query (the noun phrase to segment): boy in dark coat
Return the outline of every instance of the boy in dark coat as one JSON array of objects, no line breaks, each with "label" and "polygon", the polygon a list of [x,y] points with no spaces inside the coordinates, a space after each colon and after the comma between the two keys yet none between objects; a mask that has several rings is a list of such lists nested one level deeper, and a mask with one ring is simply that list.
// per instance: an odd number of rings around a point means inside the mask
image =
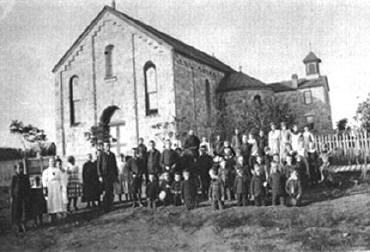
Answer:
[{"label": "boy in dark coat", "polygon": [[272,191],[272,205],[274,206],[278,204],[279,201],[280,205],[285,205],[285,177],[278,169],[278,165],[276,162],[272,162],[271,165],[271,173],[268,180]]},{"label": "boy in dark coat", "polygon": [[235,169],[235,163],[234,156],[232,156],[232,154],[231,149],[227,148],[226,147],[225,152],[223,166],[221,170],[221,178],[223,179],[224,185],[224,190],[228,200],[232,200],[234,197],[234,191]]},{"label": "boy in dark coat", "polygon": [[158,176],[162,173],[162,170],[160,164],[160,158],[161,154],[160,153],[155,147],[155,143],[152,139],[149,143],[149,149],[147,153],[147,167],[148,173],[150,173],[154,174],[157,178],[158,180]]},{"label": "boy in dark coat", "polygon": [[172,183],[171,188],[171,192],[173,196],[173,204],[176,206],[178,206],[182,204],[181,201],[181,175],[177,173],[175,175],[175,181]]},{"label": "boy in dark coat", "polygon": [[223,204],[224,198],[224,185],[222,180],[219,176],[219,169],[218,164],[211,169],[210,173],[211,181],[209,191],[209,198],[212,203],[214,209],[217,210],[217,209],[222,210],[224,207],[224,202]]},{"label": "boy in dark coat", "polygon": [[155,209],[156,209],[157,205],[158,198],[160,189],[159,186],[158,182],[154,174],[149,174],[149,181],[146,187],[146,193],[148,205],[148,207]]},{"label": "boy in dark coat", "polygon": [[10,193],[11,206],[12,218],[12,223],[16,226],[17,232],[26,232],[25,225],[26,220],[29,216],[29,206],[30,184],[29,177],[24,174],[24,170],[23,163],[19,162],[15,167],[15,175],[13,175],[11,184]]},{"label": "boy in dark coat", "polygon": [[238,206],[246,206],[248,203],[248,196],[249,184],[250,180],[246,173],[240,168],[236,170],[237,173],[234,184],[234,189],[237,201]]},{"label": "boy in dark coat", "polygon": [[35,226],[38,226],[43,224],[43,217],[42,219],[43,213],[47,213],[46,206],[46,201],[44,197],[44,189],[43,189],[41,184],[41,180],[39,176],[35,177],[35,187],[31,188],[31,193],[30,198],[31,206],[32,218],[33,216]]},{"label": "boy in dark coat", "polygon": [[190,179],[190,175],[189,171],[185,170],[183,173],[184,180],[182,183],[181,189],[182,199],[187,209],[190,210],[196,207],[197,203],[196,201],[196,197],[197,193],[196,186],[192,179]]},{"label": "boy in dark coat", "polygon": [[317,151],[315,147],[315,143],[311,142],[309,144],[309,149],[307,150],[308,160],[311,182],[311,184],[315,184],[319,181],[320,177],[320,173],[318,168],[318,164],[319,156]]},{"label": "boy in dark coat", "polygon": [[201,145],[200,150],[200,155],[197,161],[196,167],[197,166],[201,184],[202,197],[205,199],[207,198],[210,181],[210,179],[209,172],[212,167],[213,163],[212,157],[206,153],[206,147]]},{"label": "boy in dark coat", "polygon": [[260,166],[261,165],[255,164],[254,169],[254,174],[251,180],[250,187],[250,192],[251,196],[254,200],[255,204],[255,206],[258,206],[265,205],[265,178],[262,174],[262,170]]},{"label": "boy in dark coat", "polygon": [[142,181],[140,177],[138,176],[136,172],[132,172],[131,186],[133,203],[132,207],[134,207],[135,208],[138,204],[141,208],[143,206],[141,200],[141,181]]},{"label": "boy in dark coat", "polygon": [[288,198],[288,202],[293,206],[299,206],[301,202],[302,190],[302,188],[300,180],[298,177],[298,175],[297,171],[293,171],[290,176],[288,180],[286,182],[285,188],[286,192],[289,196]]}]

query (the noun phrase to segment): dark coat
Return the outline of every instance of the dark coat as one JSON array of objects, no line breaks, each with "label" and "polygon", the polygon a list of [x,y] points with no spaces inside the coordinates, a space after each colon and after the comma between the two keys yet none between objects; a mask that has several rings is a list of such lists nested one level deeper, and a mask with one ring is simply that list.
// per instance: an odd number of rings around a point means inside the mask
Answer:
[{"label": "dark coat", "polygon": [[31,188],[30,193],[31,214],[32,218],[38,217],[44,213],[47,213],[47,208],[46,201],[44,195],[44,189],[40,187],[41,188]]},{"label": "dark coat", "polygon": [[194,201],[196,197],[197,193],[197,191],[195,183],[194,184],[193,180],[189,179],[190,180],[184,180],[182,183],[181,190],[181,194],[184,201]]},{"label": "dark coat", "polygon": [[261,137],[262,136],[258,136],[257,141],[259,151],[259,155],[264,155],[265,153],[264,154],[264,149],[267,145],[268,147],[268,137],[264,135]]},{"label": "dark coat", "polygon": [[171,193],[174,194],[181,194],[181,191],[182,181],[174,181],[171,186]]},{"label": "dark coat", "polygon": [[130,189],[131,187],[132,193],[136,194],[140,192],[141,190],[141,179],[140,177],[136,175],[136,176],[132,178],[130,182],[131,182]]},{"label": "dark coat", "polygon": [[284,196],[285,194],[285,183],[286,179],[284,175],[279,172],[275,172],[277,173],[272,173],[269,178],[269,185],[270,185],[272,190],[272,194],[278,196]]},{"label": "dark coat", "polygon": [[160,159],[160,164],[163,170],[167,169],[166,168],[166,166],[171,167],[174,165],[178,162],[178,156],[176,152],[174,150],[170,149],[165,149],[162,153]]},{"label": "dark coat", "polygon": [[88,161],[83,165],[82,173],[83,185],[83,197],[85,201],[94,201],[99,199],[100,197],[100,189],[99,191],[100,184],[98,176],[97,166],[96,162]]},{"label": "dark coat", "polygon": [[154,151],[150,150],[147,153],[147,167],[148,173],[156,174],[157,175],[161,173],[162,171],[160,164],[160,160],[161,156],[160,152],[156,149]]},{"label": "dark coat", "polygon": [[29,177],[24,174],[17,174],[12,177],[12,179],[10,191],[12,199],[12,223],[17,224],[30,218],[31,213],[30,204],[29,197],[30,199],[30,184]]},{"label": "dark coat", "polygon": [[103,177],[103,180],[107,182],[112,182],[117,180],[118,175],[118,171],[115,154],[111,152],[107,153],[105,152],[101,152],[98,158],[98,175],[99,177]]},{"label": "dark coat", "polygon": [[250,148],[251,148],[249,144],[247,143],[242,143],[240,147],[240,153],[242,157],[243,155],[244,163],[247,164],[248,164],[250,153]]},{"label": "dark coat", "polygon": [[212,167],[213,163],[213,160],[211,156],[207,154],[203,155],[200,155],[197,161],[197,163],[196,165],[198,169],[201,179],[210,179],[209,176],[209,171]]},{"label": "dark coat", "polygon": [[200,141],[198,137],[194,135],[190,135],[192,136],[188,136],[186,140],[185,139],[184,147],[185,149],[189,149],[198,150],[199,149]]},{"label": "dark coat", "polygon": [[234,192],[237,194],[248,194],[249,188],[249,182],[250,182],[249,178],[245,175],[241,176],[236,176],[234,183]]},{"label": "dark coat", "polygon": [[158,197],[160,190],[159,185],[157,181],[158,180],[153,180],[155,181],[149,181],[146,187],[146,194],[147,198],[151,200],[155,200],[159,198]]},{"label": "dark coat", "polygon": [[265,182],[265,180],[263,176],[261,175],[254,175],[251,180],[250,187],[250,194],[256,197],[262,196],[262,198],[265,194],[265,189],[263,185],[263,182]]},{"label": "dark coat", "polygon": [[223,141],[215,141],[213,145],[213,149],[216,154],[219,155],[223,155]]},{"label": "dark coat", "polygon": [[138,145],[136,150],[139,156],[144,158],[145,160],[147,156],[147,148],[144,144],[140,144]]},{"label": "dark coat", "polygon": [[219,178],[215,178],[211,180],[209,191],[209,197],[213,200],[220,200],[223,198],[224,192],[224,185],[223,181]]}]

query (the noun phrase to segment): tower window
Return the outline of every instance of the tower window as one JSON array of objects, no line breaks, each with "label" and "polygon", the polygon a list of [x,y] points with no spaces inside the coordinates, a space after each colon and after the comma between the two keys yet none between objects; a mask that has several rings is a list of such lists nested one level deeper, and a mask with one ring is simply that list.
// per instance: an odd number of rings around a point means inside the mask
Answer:
[{"label": "tower window", "polygon": [[78,76],[73,76],[70,80],[69,84],[69,88],[70,108],[70,122],[71,126],[77,125],[77,124],[81,122],[81,99],[79,89],[80,89],[79,84],[79,80]]},{"label": "tower window", "polygon": [[308,75],[312,74],[316,74],[318,73],[317,68],[317,64],[315,63],[311,63],[307,64],[307,71]]},{"label": "tower window", "polygon": [[158,113],[158,105],[157,84],[157,79],[156,66],[150,61],[145,64],[144,68],[145,88],[145,97],[146,111],[146,115],[149,115]]},{"label": "tower window", "polygon": [[312,93],[309,89],[308,91],[306,91],[303,93],[304,97],[304,104],[311,104],[312,102]]},{"label": "tower window", "polygon": [[105,78],[112,78],[113,76],[113,52],[114,46],[112,45],[107,45],[104,52],[105,56]]}]

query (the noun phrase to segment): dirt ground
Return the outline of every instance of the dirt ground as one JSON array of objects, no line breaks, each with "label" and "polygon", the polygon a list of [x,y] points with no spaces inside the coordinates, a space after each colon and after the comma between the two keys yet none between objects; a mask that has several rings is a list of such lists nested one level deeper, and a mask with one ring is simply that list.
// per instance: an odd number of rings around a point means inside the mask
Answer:
[{"label": "dirt ground", "polygon": [[237,207],[229,204],[227,209],[220,211],[214,211],[208,202],[202,203],[199,208],[189,212],[182,207],[161,207],[154,211],[149,209],[122,207],[108,214],[97,216],[91,213],[70,218],[64,223],[28,231],[26,234],[18,235],[8,231],[2,232],[0,238],[0,251],[153,251],[350,251],[370,250],[370,187],[367,183],[358,185],[349,182],[338,186],[322,185],[318,186],[306,193],[302,207]]}]

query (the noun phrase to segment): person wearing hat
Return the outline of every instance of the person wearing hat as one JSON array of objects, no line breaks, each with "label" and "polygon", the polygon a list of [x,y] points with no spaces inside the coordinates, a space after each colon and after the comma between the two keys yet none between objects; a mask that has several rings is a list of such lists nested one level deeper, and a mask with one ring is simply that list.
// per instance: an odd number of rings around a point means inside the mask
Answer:
[{"label": "person wearing hat", "polygon": [[211,156],[207,154],[207,147],[205,146],[201,146],[200,149],[200,155],[197,161],[196,167],[197,167],[200,179],[201,185],[202,196],[205,200],[207,198],[210,180],[209,172],[212,167],[213,163],[212,157]]},{"label": "person wearing hat", "polygon": [[187,149],[191,150],[192,153],[195,158],[198,158],[199,154],[199,147],[201,142],[200,141],[198,137],[196,136],[195,135],[193,130],[189,130],[188,136],[185,141],[184,148]]},{"label": "person wearing hat", "polygon": [[174,150],[171,149],[171,142],[168,138],[165,142],[165,148],[162,153],[160,159],[160,164],[162,168],[163,172],[173,172],[175,169],[179,158],[177,154]]},{"label": "person wearing hat", "polygon": [[101,152],[98,164],[98,173],[99,179],[103,184],[104,195],[103,200],[103,208],[106,213],[111,210],[113,203],[114,196],[113,191],[113,183],[118,180],[118,171],[115,154],[110,151],[110,142],[104,142],[103,147],[103,152]]}]

